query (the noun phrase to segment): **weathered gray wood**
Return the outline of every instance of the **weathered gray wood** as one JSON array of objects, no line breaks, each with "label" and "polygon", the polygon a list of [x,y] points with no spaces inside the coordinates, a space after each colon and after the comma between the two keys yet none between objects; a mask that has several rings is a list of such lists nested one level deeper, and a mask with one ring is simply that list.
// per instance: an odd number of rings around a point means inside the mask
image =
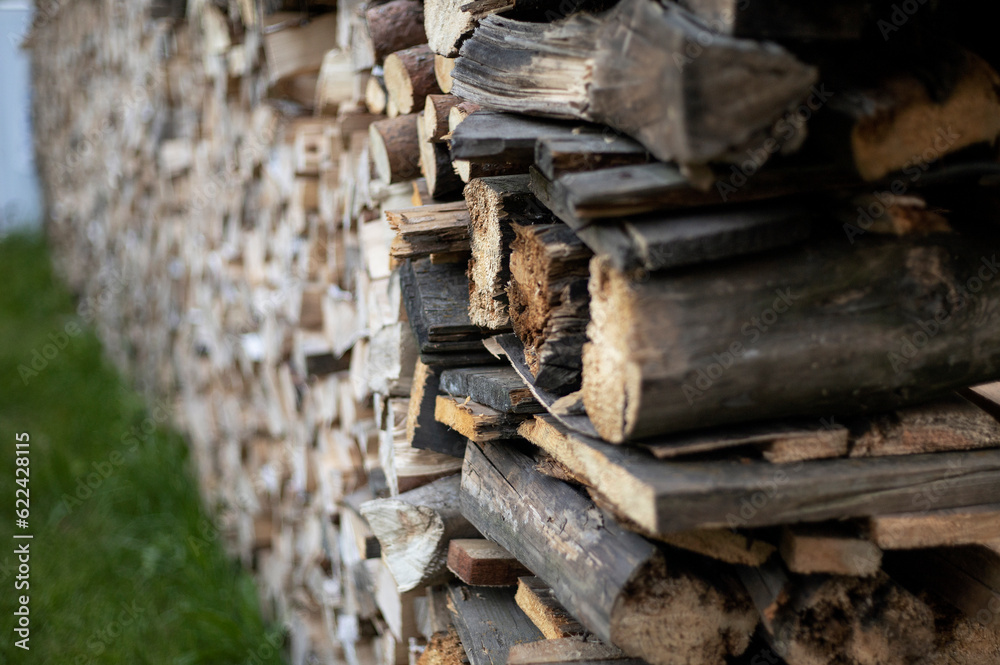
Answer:
[{"label": "weathered gray wood", "polygon": [[688,462],[657,460],[649,453],[638,448],[618,446],[572,433],[550,416],[537,415],[519,428],[519,433],[582,478],[625,515],[649,531],[664,533],[694,529],[751,527],[896,513],[918,509],[961,507],[1000,502],[1000,450],[862,459],[822,460],[780,467],[764,462],[721,461],[713,462]]},{"label": "weathered gray wood", "polygon": [[407,440],[413,448],[429,450],[457,457],[464,457],[466,438],[434,419],[435,402],[439,391],[440,370],[430,367],[418,359],[414,372],[411,389],[406,427]]},{"label": "weathered gray wood", "polygon": [[510,588],[469,587],[461,585],[451,585],[449,589],[449,603],[455,627],[460,637],[471,665],[506,665],[507,655],[512,645],[540,640],[544,637],[518,607],[514,600],[514,590]]},{"label": "weathered gray wood", "polygon": [[514,237],[510,244],[510,282],[507,288],[511,325],[524,346],[524,359],[540,388],[564,394],[579,388],[582,367],[582,351],[586,338],[586,326],[589,320],[589,295],[586,285],[592,253],[572,230],[563,224],[514,225]]},{"label": "weathered gray wood", "polygon": [[386,217],[390,225],[397,233],[390,250],[392,256],[398,259],[413,258],[430,255],[434,253],[469,252],[469,218],[467,206],[463,200],[458,202],[424,206],[406,209],[386,211]]},{"label": "weathered gray wood", "polygon": [[[455,362],[470,361],[466,364],[476,364],[476,359],[489,355],[482,350],[481,340],[484,336],[480,329],[472,324],[468,316],[468,281],[461,266],[457,264],[445,264],[433,265],[427,258],[405,261],[400,269],[401,283],[406,310],[423,358],[428,365],[441,361],[441,354],[456,354]],[[426,354],[436,354],[431,358]]]},{"label": "weathered gray wood", "polygon": [[[768,131],[788,108],[807,96],[818,72],[776,45],[711,34],[695,17],[675,4],[665,5],[647,0],[625,0],[602,16],[576,15],[552,24],[529,24],[493,16],[484,19],[474,34],[463,45],[454,72],[454,94],[502,110],[606,123],[637,139],[659,159],[706,163]],[[690,57],[692,49],[700,49],[699,57]],[[723,69],[732,73],[726,77],[717,76]]]},{"label": "weathered gray wood", "polygon": [[488,537],[505,548],[550,585],[561,603],[598,637],[622,649],[627,654],[660,665],[682,662],[698,665],[718,664],[727,655],[739,654],[746,648],[756,623],[739,586],[730,584],[727,571],[716,568],[710,576],[677,553],[667,558],[649,542],[622,529],[571,486],[537,472],[533,460],[509,445],[469,444],[463,470],[462,512]]},{"label": "weathered gray wood", "polygon": [[473,401],[505,413],[539,413],[544,411],[544,407],[538,402],[513,368],[501,366],[447,369],[441,373],[439,386],[441,391],[456,397],[469,397]]},{"label": "weathered gray wood", "polygon": [[528,166],[534,162],[536,141],[544,137],[555,137],[572,138],[576,132],[591,136],[601,136],[601,127],[588,124],[532,118],[512,113],[478,110],[468,115],[454,128],[451,139],[452,151],[455,158],[474,162],[503,163],[522,166],[526,173]]},{"label": "weathered gray wood", "polygon": [[483,586],[492,587],[503,586],[512,587],[517,585],[519,576],[530,574],[511,554],[495,543],[486,539],[456,539],[451,541],[448,552],[448,567],[463,583],[473,586]]},{"label": "weathered gray wood", "polygon": [[452,576],[447,567],[448,546],[451,539],[478,537],[478,532],[460,513],[459,497],[460,477],[454,475],[387,499],[376,499],[363,504],[360,509],[381,544],[382,558],[391,571],[401,593],[426,586],[445,582]]},{"label": "weathered gray wood", "polygon": [[583,132],[566,136],[542,136],[537,139],[535,147],[535,165],[546,178],[553,180],[566,173],[596,170],[647,163],[652,159],[647,150],[638,143],[608,128],[599,134],[595,132]]},{"label": "weathered gray wood", "polygon": [[988,325],[1000,300],[1000,278],[983,282],[976,272],[990,273],[997,264],[983,248],[984,239],[941,234],[923,237],[887,238],[870,234],[851,243],[817,241],[779,253],[773,252],[700,269],[654,274],[646,281],[633,281],[597,256],[591,266],[591,320],[584,357],[583,397],[590,420],[604,439],[615,442],[700,427],[708,421],[718,425],[769,418],[879,412],[937,398],[957,388],[1000,376],[1000,326]]}]

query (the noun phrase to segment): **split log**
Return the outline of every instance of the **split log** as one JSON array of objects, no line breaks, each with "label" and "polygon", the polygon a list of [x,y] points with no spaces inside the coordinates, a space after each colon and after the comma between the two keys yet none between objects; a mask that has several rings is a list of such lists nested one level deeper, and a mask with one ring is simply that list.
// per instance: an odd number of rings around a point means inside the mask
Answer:
[{"label": "split log", "polygon": [[958,396],[951,397],[931,403],[869,418],[867,429],[852,442],[851,456],[875,456],[900,455],[1000,447],[1000,422],[983,410]]},{"label": "split log", "polygon": [[517,585],[519,576],[530,574],[511,554],[495,543],[484,539],[456,539],[451,541],[449,548],[447,566],[463,583],[473,586],[483,586],[492,587]]},{"label": "split log", "polygon": [[534,397],[516,372],[511,367],[497,366],[494,367],[460,368],[444,370],[440,376],[440,390],[454,397],[468,397],[473,401],[503,413],[520,414],[542,413],[544,408]]},{"label": "split log", "polygon": [[404,304],[424,361],[428,364],[438,364],[446,359],[440,356],[447,353],[451,356],[450,363],[457,365],[471,365],[487,363],[492,360],[482,347],[483,334],[478,327],[473,325],[468,316],[468,281],[461,267],[455,264],[432,265],[428,259],[407,260],[400,269]]},{"label": "split log", "polygon": [[447,94],[451,93],[453,84],[452,73],[455,63],[455,59],[435,53],[435,76],[439,86],[443,93]]},{"label": "split log", "polygon": [[791,572],[801,574],[824,574],[869,577],[879,573],[883,554],[877,544],[853,532],[851,526],[839,527],[835,524],[786,526],[783,531],[780,548],[782,558]]},{"label": "split log", "polygon": [[369,77],[365,90],[365,105],[369,112],[373,114],[381,114],[385,113],[387,106],[388,98],[385,86],[384,79],[379,76],[373,75]]},{"label": "split log", "polygon": [[890,514],[928,507],[949,508],[1000,502],[1000,450],[880,458],[829,460],[797,463],[788,468],[763,462],[734,460],[690,462],[656,460],[650,453],[630,446],[617,446],[571,432],[550,416],[537,415],[520,426],[518,433],[556,459],[587,485],[596,489],[616,510],[650,532],[668,534],[692,529],[744,528]]},{"label": "split log", "polygon": [[651,157],[646,149],[636,142],[609,130],[600,134],[592,133],[582,133],[570,136],[545,136],[538,139],[535,146],[535,165],[546,178],[553,180],[566,173],[597,170],[622,166],[627,166],[648,163]]},{"label": "split log", "polygon": [[470,252],[469,237],[469,216],[467,206],[463,200],[458,202],[423,206],[415,208],[386,211],[386,218],[396,234],[391,247],[391,255],[398,259],[415,258],[438,253],[466,253]]},{"label": "split log", "polygon": [[[710,33],[699,20],[677,5],[665,6],[649,0],[625,0],[599,18],[580,14],[552,24],[524,23],[494,16],[484,19],[474,34],[464,43],[454,73],[454,94],[500,110],[605,123],[638,140],[659,159],[702,164],[724,156],[734,148],[746,144],[759,133],[769,133],[785,111],[805,98],[817,79],[817,71],[777,46]],[[696,59],[689,54],[697,48],[700,54]],[[720,70],[732,73],[724,77],[717,76]]]},{"label": "split log", "polygon": [[453,134],[456,129],[466,118],[480,109],[480,105],[464,100],[449,111],[449,131]]},{"label": "split log", "polygon": [[430,450],[460,458],[464,457],[466,438],[434,419],[435,404],[439,386],[439,371],[425,365],[422,361],[418,360],[414,372],[406,428],[406,437],[411,447]]},{"label": "split log", "polygon": [[586,287],[592,253],[568,227],[558,224],[519,225],[513,224],[514,237],[510,244],[509,266],[510,278],[507,290],[511,325],[524,347],[524,357],[538,387],[560,393],[571,392],[579,387],[582,367],[582,352],[589,320],[589,294]]},{"label": "split log", "polygon": [[[467,451],[462,484],[462,512],[488,537],[504,547],[549,584],[562,604],[598,637],[622,649],[627,654],[660,665],[676,662],[717,665],[726,656],[744,652],[757,621],[742,590],[717,567],[709,577],[678,556],[668,559],[648,541],[625,531],[602,514],[574,488],[536,472],[533,460],[508,445],[470,444]],[[550,552],[562,552],[563,556],[553,557]]]},{"label": "split log", "polygon": [[404,115],[421,111],[428,95],[441,93],[434,74],[434,61],[433,54],[425,43],[395,52],[386,57],[384,67],[385,86],[389,99],[393,101],[400,114]]},{"label": "split log", "polygon": [[365,17],[374,50],[376,63],[380,64],[391,53],[422,44],[427,41],[424,31],[424,5],[416,0],[393,0],[386,3],[372,6],[365,13]]},{"label": "split log", "polygon": [[517,604],[548,640],[583,636],[588,632],[566,609],[559,601],[550,587],[536,577],[521,577],[516,580],[517,588],[515,599]]},{"label": "split log", "polygon": [[464,38],[475,29],[475,20],[470,13],[462,11],[462,6],[466,4],[465,0],[425,0],[424,28],[428,39],[428,43],[433,51],[441,57],[451,59],[458,55],[460,45]]},{"label": "split log", "polygon": [[915,664],[932,649],[934,642],[933,614],[926,604],[881,573],[872,577],[820,576],[803,577],[789,576],[777,564],[763,567],[740,569],[740,574],[761,615],[763,625],[775,650],[788,662],[798,665],[825,665],[832,662],[856,663],[860,665],[880,665],[886,663]]},{"label": "split log", "polygon": [[964,508],[884,515],[871,517],[868,522],[870,535],[875,544],[885,550],[906,549],[919,549],[937,547],[949,547],[962,545],[1000,543],[1000,506],[992,504]]},{"label": "split log", "polygon": [[[602,437],[612,442],[698,427],[709,419],[718,424],[773,418],[887,410],[939,397],[956,388],[995,378],[1000,372],[1000,336],[997,328],[980,326],[979,320],[1000,300],[1000,279],[983,283],[975,273],[992,268],[980,244],[952,234],[910,239],[862,238],[851,244],[807,246],[702,270],[656,275],[642,283],[633,282],[597,256],[591,266],[591,320],[584,354],[583,397],[590,419]],[[811,344],[789,345],[788,340],[824,339],[821,352]],[[779,369],[795,380],[760,382],[760,376],[775,376]],[[975,296],[966,289],[969,284],[984,285]]]},{"label": "split log", "polygon": [[542,639],[542,635],[519,609],[514,601],[513,589],[480,587],[472,588],[460,585],[451,585],[449,589],[449,607],[452,612],[454,624],[466,652],[470,665],[506,665],[507,655],[511,647],[516,644],[536,641]]},{"label": "split log", "polygon": [[462,186],[461,180],[453,168],[450,149],[445,142],[432,142],[427,132],[427,127],[421,112],[421,120],[418,129],[420,156],[420,167],[426,181],[428,191],[434,199],[444,199],[459,192]]},{"label": "split log", "polygon": [[387,183],[395,183],[414,179],[420,175],[419,162],[420,150],[417,126],[418,122],[418,114],[411,114],[372,123],[369,127],[369,148],[373,164],[380,179]]},{"label": "split log", "polygon": [[376,499],[361,505],[361,511],[382,546],[382,557],[396,581],[400,593],[430,585],[446,582],[451,576],[447,566],[448,546],[451,539],[476,537],[479,533],[460,512],[459,497],[460,480],[457,474],[388,499]]},{"label": "split log", "polygon": [[472,257],[469,263],[469,315],[474,324],[494,330],[509,327],[507,285],[510,278],[509,264],[510,244],[514,237],[514,224],[526,225],[551,221],[551,217],[530,193],[527,176],[504,176],[474,180],[465,187],[464,194],[470,213],[470,241]]},{"label": "split log", "polygon": [[426,97],[423,116],[424,128],[424,134],[427,140],[434,142],[441,142],[450,131],[448,122],[451,109],[463,101],[456,96],[445,94],[431,94]]},{"label": "split log", "polygon": [[500,412],[467,399],[459,399],[448,396],[439,395],[436,400],[434,414],[436,420],[456,431],[471,441],[478,442],[495,441],[516,438],[518,429],[525,416]]}]

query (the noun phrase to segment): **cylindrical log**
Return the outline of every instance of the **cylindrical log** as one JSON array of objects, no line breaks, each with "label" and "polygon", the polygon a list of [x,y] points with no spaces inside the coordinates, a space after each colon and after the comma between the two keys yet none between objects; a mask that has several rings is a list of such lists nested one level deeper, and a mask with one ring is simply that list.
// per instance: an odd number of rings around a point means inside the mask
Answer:
[{"label": "cylindrical log", "polygon": [[450,110],[463,100],[452,95],[442,94],[432,94],[426,96],[423,113],[424,131],[427,140],[439,143],[450,130],[448,123]]},{"label": "cylindrical log", "polygon": [[450,93],[453,85],[453,81],[451,73],[455,65],[455,59],[435,54],[435,62],[434,66],[435,74],[439,86],[443,93]]},{"label": "cylindrical log", "polygon": [[390,499],[378,499],[362,504],[360,509],[381,545],[383,558],[390,570],[401,592],[447,581],[452,576],[446,565],[449,543],[454,538],[479,538],[479,533],[460,512],[460,476],[456,474],[402,494]]},{"label": "cylindrical log", "polygon": [[374,6],[366,11],[365,16],[374,51],[376,62],[380,63],[391,53],[427,42],[424,30],[424,7],[418,0],[392,0],[391,2]]},{"label": "cylindrical log", "polygon": [[418,114],[411,114],[373,123],[369,127],[369,149],[378,177],[389,184],[415,179],[420,175],[419,162],[420,152],[418,132]]},{"label": "cylindrical log", "polygon": [[1000,280],[996,254],[983,248],[997,246],[996,240],[940,234],[917,238],[867,236],[822,238],[797,248],[683,271],[662,272],[635,282],[597,257],[590,267],[591,319],[584,355],[583,395],[587,412],[602,438],[615,442],[698,427],[789,416],[821,416],[882,411],[937,398],[959,387],[985,382],[1000,377]]},{"label": "cylindrical log", "polygon": [[421,122],[418,128],[421,172],[424,176],[430,196],[435,199],[440,199],[456,193],[461,189],[462,183],[452,167],[450,149],[446,143],[435,143],[430,141],[427,132],[427,125],[421,117]]},{"label": "cylindrical log", "polygon": [[373,114],[381,114],[385,113],[388,99],[383,78],[372,74],[367,81],[365,92],[365,104],[369,112]]},{"label": "cylindrical log", "polygon": [[642,658],[654,665],[717,665],[746,650],[758,619],[748,596],[726,568],[716,565],[710,570],[676,552],[668,560],[658,548],[605,516],[584,495],[562,481],[545,476],[535,468],[535,461],[511,446],[469,443],[463,468],[461,500],[462,513],[487,537],[506,549],[549,586],[566,609],[598,637],[617,646],[630,656]]},{"label": "cylindrical log", "polygon": [[385,83],[388,96],[394,101],[399,113],[403,115],[419,111],[424,107],[426,97],[431,94],[441,94],[440,89],[435,78],[433,52],[424,44],[392,53],[386,58],[384,68]]}]

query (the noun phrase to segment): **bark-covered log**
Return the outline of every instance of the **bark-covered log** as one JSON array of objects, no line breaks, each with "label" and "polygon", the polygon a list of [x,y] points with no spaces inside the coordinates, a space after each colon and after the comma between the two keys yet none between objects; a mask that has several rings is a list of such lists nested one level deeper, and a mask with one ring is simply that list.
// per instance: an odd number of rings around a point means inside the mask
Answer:
[{"label": "bark-covered log", "polygon": [[366,11],[365,16],[377,63],[381,63],[391,53],[428,42],[424,30],[424,5],[416,0],[393,0],[389,3],[374,5]]},{"label": "bark-covered log", "polygon": [[757,621],[742,590],[728,578],[727,572],[716,567],[712,573],[697,570],[694,564],[673,553],[668,557],[647,541],[624,530],[600,513],[588,499],[566,484],[535,471],[533,460],[509,445],[469,444],[462,480],[462,511],[480,531],[516,556],[521,562],[549,584],[562,604],[598,637],[621,648],[626,654],[660,665],[682,662],[692,665],[716,665],[727,656],[744,652]]},{"label": "bark-covered log", "polygon": [[362,505],[360,509],[382,546],[382,556],[401,592],[447,581],[452,576],[447,567],[448,545],[453,538],[477,538],[478,532],[460,512],[459,497],[460,480],[457,474],[388,499],[376,499]]},{"label": "bark-covered log", "polygon": [[418,129],[421,172],[424,176],[429,193],[434,198],[440,200],[457,197],[462,187],[462,183],[452,164],[452,158],[449,146],[444,142],[432,142],[430,137],[427,133],[428,129],[427,124],[423,120],[423,112],[420,113],[421,120]]},{"label": "bark-covered log", "polygon": [[993,379],[1000,375],[1000,327],[992,323],[1000,298],[999,266],[991,249],[984,254],[984,243],[952,234],[917,238],[860,238],[853,243],[830,241],[699,269],[655,275],[645,282],[634,282],[597,257],[591,268],[591,321],[584,356],[583,394],[589,417],[603,438],[615,442],[698,427],[709,421],[720,424],[780,417],[872,412],[936,398],[958,387]]},{"label": "bark-covered log", "polygon": [[462,100],[456,96],[445,94],[429,94],[425,100],[423,118],[425,125],[424,133],[428,140],[434,142],[441,142],[450,131],[448,122],[451,108],[459,104]]},{"label": "bark-covered log", "polygon": [[380,179],[387,183],[395,183],[415,179],[420,175],[419,163],[420,151],[418,132],[418,114],[410,114],[372,123],[369,127],[369,148],[373,164]]},{"label": "bark-covered log", "polygon": [[402,115],[422,111],[427,95],[442,93],[434,75],[434,61],[433,54],[425,43],[395,52],[386,57],[384,67],[385,85],[388,96]]}]

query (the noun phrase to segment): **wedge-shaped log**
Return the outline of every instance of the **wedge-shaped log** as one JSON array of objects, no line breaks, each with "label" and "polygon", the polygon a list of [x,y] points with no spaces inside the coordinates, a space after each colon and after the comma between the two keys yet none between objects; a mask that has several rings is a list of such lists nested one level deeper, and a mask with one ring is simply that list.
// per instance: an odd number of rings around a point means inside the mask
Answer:
[{"label": "wedge-shaped log", "polygon": [[817,71],[776,45],[712,34],[704,24],[676,4],[665,5],[649,0],[625,0],[602,16],[579,15],[551,24],[523,23],[495,16],[487,17],[463,46],[453,74],[455,95],[498,109],[561,118],[578,118],[607,124],[637,139],[660,159],[705,163],[769,130],[784,112],[806,97],[817,79]]},{"label": "wedge-shaped log", "polygon": [[697,569],[696,564],[677,553],[667,557],[648,541],[622,529],[575,489],[534,469],[534,460],[509,445],[469,444],[464,465],[461,502],[463,512],[485,535],[505,548],[550,585],[559,601],[598,637],[621,648],[627,654],[660,665],[682,662],[691,665],[718,665],[727,656],[744,652],[757,622],[744,591],[717,565],[711,573]]},{"label": "wedge-shaped log", "polygon": [[389,499],[377,499],[362,504],[361,511],[381,544],[383,559],[390,570],[401,592],[447,581],[452,576],[447,567],[448,545],[453,538],[477,538],[478,532],[461,514],[459,508],[459,475],[453,475]]}]

